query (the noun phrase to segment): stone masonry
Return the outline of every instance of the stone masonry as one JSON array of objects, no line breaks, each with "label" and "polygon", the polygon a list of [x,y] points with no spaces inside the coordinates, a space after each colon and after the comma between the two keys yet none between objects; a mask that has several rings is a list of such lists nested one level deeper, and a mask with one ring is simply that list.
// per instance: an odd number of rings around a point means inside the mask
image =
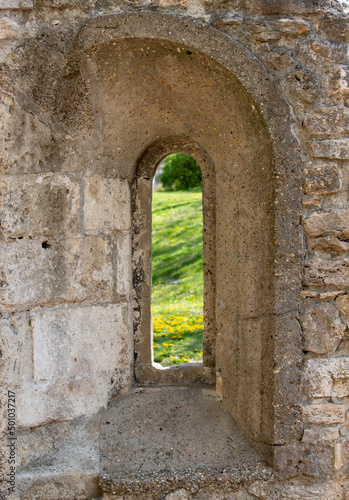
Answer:
[{"label": "stone masonry", "polygon": [[[42,499],[135,498],[136,492],[114,493],[103,488],[99,466],[100,417],[111,402],[128,394],[132,385],[215,383],[223,404],[273,473],[231,486],[182,487],[159,494],[144,487],[140,499],[201,500],[349,499],[349,3],[337,0],[0,0],[1,233],[0,246],[2,468],[1,499]],[[205,244],[206,271],[204,365],[171,375],[160,374],[151,366],[150,279],[151,177],[162,158],[175,151],[190,153],[200,161],[204,176],[204,224],[208,229]],[[9,399],[15,393],[16,437],[16,489],[9,491]]]}]

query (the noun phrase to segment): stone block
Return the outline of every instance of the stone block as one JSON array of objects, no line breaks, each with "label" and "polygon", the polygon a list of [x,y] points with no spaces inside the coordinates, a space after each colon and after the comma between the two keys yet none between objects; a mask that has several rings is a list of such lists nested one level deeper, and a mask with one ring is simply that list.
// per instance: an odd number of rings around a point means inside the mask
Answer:
[{"label": "stone block", "polygon": [[343,405],[332,403],[322,403],[318,404],[307,405],[302,407],[303,422],[306,424],[317,424],[330,425],[344,423],[345,421],[345,408]]},{"label": "stone block", "polygon": [[339,437],[339,428],[317,428],[305,429],[302,440],[303,443],[314,443],[320,441],[336,441]]},{"label": "stone block", "polygon": [[303,218],[303,225],[306,233],[312,237],[325,236],[333,234],[343,239],[349,239],[349,210],[341,209],[326,211],[321,211],[313,212],[310,216]]},{"label": "stone block", "polygon": [[19,34],[19,28],[18,24],[14,21],[8,18],[3,17],[5,18],[0,19],[0,40],[11,39],[17,39]]},{"label": "stone block", "polygon": [[310,30],[310,26],[309,22],[301,19],[287,18],[281,18],[273,23],[275,29],[281,31],[283,35],[287,35],[296,36],[308,33]]},{"label": "stone block", "polygon": [[130,382],[133,356],[132,347],[132,331],[128,305],[115,304],[103,306],[99,305],[83,307],[79,306],[39,310],[31,313],[34,322],[33,331],[34,350],[33,354],[34,366],[34,382],[25,382],[18,391],[18,427],[32,427],[59,420],[68,420],[83,415],[92,415],[107,404],[110,396],[114,391],[114,387],[123,388]]},{"label": "stone block", "polygon": [[347,108],[336,106],[326,107],[318,109],[315,112],[307,114],[304,119],[304,124],[313,136],[328,135],[335,135],[349,132],[349,112]]},{"label": "stone block", "polygon": [[123,234],[118,234],[116,238],[116,250],[117,290],[118,294],[122,296],[130,297],[132,293],[132,269],[131,258],[132,254],[131,241],[131,236],[128,232]]},{"label": "stone block", "polygon": [[0,0],[0,9],[29,9],[33,8],[33,0]]},{"label": "stone block", "polygon": [[64,175],[29,175],[24,178],[12,175],[4,176],[0,184],[1,203],[0,208],[2,227],[5,237],[41,236],[46,237],[54,236],[69,237],[77,235],[80,227],[80,186],[77,180]]},{"label": "stone block", "polygon": [[318,304],[314,303],[310,300],[307,300],[301,318],[302,325],[304,336],[304,350],[320,354],[331,354],[335,352],[344,335],[344,327],[340,319],[338,309],[334,303],[324,303]]},{"label": "stone block", "polygon": [[309,195],[326,194],[332,193],[340,191],[342,182],[339,170],[336,165],[319,165],[312,168],[305,169],[303,173],[303,189],[305,193]]},{"label": "stone block", "polygon": [[349,262],[346,260],[332,261],[315,257],[306,261],[303,281],[306,286],[314,286],[312,287],[327,286],[335,287],[338,289],[347,289],[349,286]]},{"label": "stone block", "polygon": [[0,315],[0,328],[1,334],[0,338],[2,367],[2,383],[8,387],[15,388],[27,381],[32,379],[33,373],[33,367],[32,360],[33,356],[32,349],[32,340],[30,316],[29,312],[14,314],[6,314]]},{"label": "stone block", "polygon": [[[345,63],[347,59],[348,46],[346,43],[332,42],[327,41],[323,42],[319,41],[313,41],[310,46],[310,50],[314,53],[316,58],[320,57],[330,59],[332,63]],[[331,133],[330,131],[327,133]]]},{"label": "stone block", "polygon": [[336,303],[339,309],[340,314],[343,322],[346,323],[347,328],[349,328],[349,294],[346,294],[341,296],[336,299]]},{"label": "stone block", "polygon": [[126,180],[116,179],[102,179],[95,177],[87,177],[85,180],[84,205],[84,215],[85,227],[87,234],[104,233],[108,234],[117,231],[122,231],[129,230],[131,225],[131,205],[129,184]]},{"label": "stone block", "polygon": [[305,394],[309,397],[317,398],[328,397],[334,397],[343,398],[349,396],[349,360],[346,356],[340,358],[322,359],[318,358],[306,360],[304,367],[304,375],[303,379]]},{"label": "stone block", "polygon": [[308,248],[311,249],[318,250],[329,253],[332,255],[336,255],[343,254],[349,252],[349,244],[347,241],[343,241],[335,236],[327,236],[325,237],[318,237],[314,239],[309,239],[308,244]]},{"label": "stone block", "polygon": [[312,147],[314,156],[318,158],[324,158],[344,160],[349,159],[349,139],[337,139],[333,140],[326,140],[313,142]]},{"label": "stone block", "polygon": [[3,266],[1,306],[11,310],[15,307],[28,307],[51,304],[57,304],[63,301],[73,302],[80,301],[104,302],[112,299],[114,292],[113,254],[110,242],[106,239],[95,236],[81,238],[73,238],[65,240],[49,240],[18,239],[14,241],[0,244],[0,253]]}]

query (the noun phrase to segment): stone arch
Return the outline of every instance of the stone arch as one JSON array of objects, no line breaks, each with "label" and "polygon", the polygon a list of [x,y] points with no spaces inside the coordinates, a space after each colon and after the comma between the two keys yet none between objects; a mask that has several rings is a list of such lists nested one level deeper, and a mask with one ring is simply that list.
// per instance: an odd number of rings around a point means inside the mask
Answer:
[{"label": "stone arch", "polygon": [[[157,147],[169,138],[181,137],[186,144],[195,143],[211,158],[216,170],[216,188],[217,202],[215,278],[217,287],[215,323],[217,327],[216,366],[224,404],[246,433],[272,463],[279,445],[297,443],[299,436],[299,390],[301,354],[300,333],[297,317],[299,308],[301,245],[299,222],[300,204],[300,157],[299,146],[292,129],[292,111],[277,84],[259,61],[239,43],[218,31],[183,17],[154,13],[142,12],[101,17],[89,22],[80,33],[78,48],[87,55],[85,69],[95,104],[102,112],[106,151],[117,165],[121,176],[130,180],[136,179]],[[177,68],[180,73],[195,82],[194,88],[185,80],[176,80]],[[169,81],[154,77],[154,65],[159,64],[156,77],[165,71]],[[177,96],[166,94],[174,91],[173,80],[179,84]],[[183,90],[187,82],[192,93]],[[122,145],[111,150],[110,143]],[[150,251],[143,242],[143,252]],[[147,102],[153,106],[150,114]],[[231,281],[237,273],[240,279]]]}]

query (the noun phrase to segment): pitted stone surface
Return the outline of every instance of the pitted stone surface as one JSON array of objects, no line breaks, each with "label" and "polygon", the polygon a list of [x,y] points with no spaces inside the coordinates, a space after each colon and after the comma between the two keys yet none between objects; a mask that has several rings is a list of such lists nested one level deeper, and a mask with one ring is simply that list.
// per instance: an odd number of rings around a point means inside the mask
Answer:
[{"label": "pitted stone surface", "polygon": [[134,388],[129,394],[115,401],[101,416],[101,486],[104,491],[117,494],[151,492],[161,494],[177,488],[185,488],[193,491],[214,486],[233,488],[260,478],[270,477],[271,471],[243,435],[234,421],[226,411],[212,389],[206,386],[163,387]]}]

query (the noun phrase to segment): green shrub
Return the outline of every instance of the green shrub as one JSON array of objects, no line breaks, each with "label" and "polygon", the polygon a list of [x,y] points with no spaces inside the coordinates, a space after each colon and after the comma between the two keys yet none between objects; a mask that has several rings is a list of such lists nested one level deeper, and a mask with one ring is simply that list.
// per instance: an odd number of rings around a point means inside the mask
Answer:
[{"label": "green shrub", "polygon": [[162,170],[160,180],[164,189],[176,191],[190,189],[202,186],[202,175],[200,166],[191,156],[180,153],[169,155],[162,163]]}]

